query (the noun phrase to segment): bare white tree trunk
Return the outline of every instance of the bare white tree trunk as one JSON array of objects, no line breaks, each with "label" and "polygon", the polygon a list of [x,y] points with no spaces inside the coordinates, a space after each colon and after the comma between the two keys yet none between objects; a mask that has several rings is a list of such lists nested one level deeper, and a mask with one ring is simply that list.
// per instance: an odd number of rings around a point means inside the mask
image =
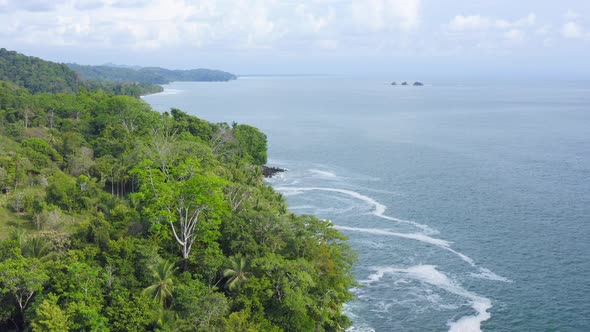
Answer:
[{"label": "bare white tree trunk", "polygon": [[178,223],[170,222],[169,223],[177,242],[181,245],[182,249],[183,258],[186,259],[189,257],[196,235],[195,228],[199,221],[199,217],[201,213],[205,208],[204,206],[192,207],[182,207],[176,208],[176,213],[178,216]]}]

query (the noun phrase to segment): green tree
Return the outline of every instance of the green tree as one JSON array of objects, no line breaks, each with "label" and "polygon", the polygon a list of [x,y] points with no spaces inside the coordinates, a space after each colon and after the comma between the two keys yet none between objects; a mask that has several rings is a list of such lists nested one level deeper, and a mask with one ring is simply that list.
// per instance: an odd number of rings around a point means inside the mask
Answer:
[{"label": "green tree", "polygon": [[21,245],[22,255],[25,257],[34,258],[38,259],[42,261],[50,255],[51,251],[51,243],[45,239],[38,236],[29,237],[24,240]]},{"label": "green tree", "polygon": [[237,140],[239,149],[244,155],[250,158],[255,165],[264,165],[267,161],[267,137],[256,128],[248,125],[235,125],[233,129],[235,139]]},{"label": "green tree", "polygon": [[189,256],[194,243],[199,238],[205,243],[216,240],[218,236],[218,227],[221,215],[227,212],[228,207],[224,199],[222,189],[225,182],[219,177],[202,169],[200,159],[188,158],[177,165],[166,165],[157,167],[151,160],[147,160],[133,171],[141,180],[140,193],[134,196],[145,202],[144,213],[149,213],[157,221],[161,220],[168,224],[175,240],[181,247],[182,257],[186,260]]},{"label": "green tree", "polygon": [[34,296],[43,289],[43,285],[49,279],[41,267],[40,261],[36,259],[21,258],[8,259],[0,263],[0,290],[3,294],[7,294],[12,297],[17,310],[17,315],[16,320],[17,324],[21,329],[25,324],[25,318],[24,313]]},{"label": "green tree", "polygon": [[170,306],[173,294],[174,286],[174,276],[175,268],[173,263],[165,260],[160,260],[149,266],[149,268],[153,280],[153,284],[144,289],[143,293],[152,298],[154,302],[158,303],[166,308]]},{"label": "green tree", "polygon": [[247,260],[242,256],[238,255],[230,258],[230,263],[231,267],[224,270],[223,275],[224,277],[228,278],[225,285],[230,291],[237,288],[247,280],[249,273],[247,264]]},{"label": "green tree", "polygon": [[122,331],[140,332],[148,330],[148,326],[154,322],[156,305],[149,301],[145,301],[145,299],[137,293],[132,293],[132,289],[119,287],[110,294],[109,305],[105,307],[106,317],[108,320],[108,325],[111,331]]},{"label": "green tree", "polygon": [[69,321],[69,317],[65,311],[61,309],[57,303],[58,297],[53,294],[49,294],[37,308],[35,312],[35,317],[33,320],[31,325],[34,332],[57,332],[68,331],[70,323]]}]

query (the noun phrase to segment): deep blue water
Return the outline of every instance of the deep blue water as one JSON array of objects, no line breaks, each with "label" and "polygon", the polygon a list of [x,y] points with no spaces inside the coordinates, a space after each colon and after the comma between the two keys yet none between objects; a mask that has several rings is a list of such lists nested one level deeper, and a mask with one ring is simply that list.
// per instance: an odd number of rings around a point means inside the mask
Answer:
[{"label": "deep blue water", "polygon": [[332,220],[349,238],[360,259],[354,270],[361,286],[353,290],[358,298],[345,307],[354,324],[354,331],[508,331],[590,331],[590,84],[438,84],[422,87],[389,86],[385,80],[309,77],[301,78],[243,78],[229,83],[174,83],[166,86],[166,92],[143,98],[162,112],[174,106],[206,120],[246,123],[259,127],[268,135],[270,163],[290,170],[268,183],[286,195],[293,213],[310,213]]}]

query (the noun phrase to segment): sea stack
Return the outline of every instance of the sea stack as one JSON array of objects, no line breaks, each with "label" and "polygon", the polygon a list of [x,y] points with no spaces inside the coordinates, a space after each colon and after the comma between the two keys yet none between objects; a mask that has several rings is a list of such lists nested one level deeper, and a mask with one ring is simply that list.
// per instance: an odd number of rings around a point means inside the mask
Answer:
[{"label": "sea stack", "polygon": [[424,84],[420,82],[414,82],[414,84],[412,85],[417,86],[423,86]]},{"label": "sea stack", "polygon": [[409,84],[407,82],[403,82],[401,85],[405,86]]}]

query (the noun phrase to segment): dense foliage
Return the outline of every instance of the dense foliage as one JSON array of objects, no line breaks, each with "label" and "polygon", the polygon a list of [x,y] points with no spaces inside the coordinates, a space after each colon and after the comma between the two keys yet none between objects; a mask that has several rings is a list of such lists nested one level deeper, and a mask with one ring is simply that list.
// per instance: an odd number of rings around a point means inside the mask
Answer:
[{"label": "dense foliage", "polygon": [[130,81],[157,84],[165,84],[174,81],[227,81],[236,79],[236,76],[230,73],[218,70],[205,69],[179,70],[170,70],[158,67],[134,68],[107,66],[95,66],[72,64],[67,64],[70,68],[81,75],[84,79],[91,80],[104,80],[121,82],[124,81]]},{"label": "dense foliage", "polygon": [[2,48],[0,51],[0,81],[4,81],[11,82],[18,86],[26,88],[33,93],[75,93],[82,87],[88,90],[102,90],[108,93],[133,96],[137,97],[142,95],[164,91],[162,87],[148,82],[128,80],[121,82],[83,80],[79,74],[72,70],[66,65],[43,60],[39,58],[28,56]]},{"label": "dense foliage", "polygon": [[27,56],[19,53],[0,48],[0,81],[7,81],[26,88],[35,93],[39,92],[62,93],[75,93],[81,85],[81,78],[77,73],[71,70],[65,64],[59,64],[43,60],[39,58]]},{"label": "dense foliage", "polygon": [[336,331],[345,329],[351,323],[342,313],[342,304],[351,299],[350,287],[354,284],[350,271],[354,258],[342,235],[327,221],[310,216],[297,216],[287,211],[285,199],[264,183],[260,164],[266,163],[266,137],[255,128],[240,124],[210,123],[175,109],[161,115],[137,98],[81,89],[75,94],[33,93],[12,83],[0,82],[0,330],[67,331]]}]

